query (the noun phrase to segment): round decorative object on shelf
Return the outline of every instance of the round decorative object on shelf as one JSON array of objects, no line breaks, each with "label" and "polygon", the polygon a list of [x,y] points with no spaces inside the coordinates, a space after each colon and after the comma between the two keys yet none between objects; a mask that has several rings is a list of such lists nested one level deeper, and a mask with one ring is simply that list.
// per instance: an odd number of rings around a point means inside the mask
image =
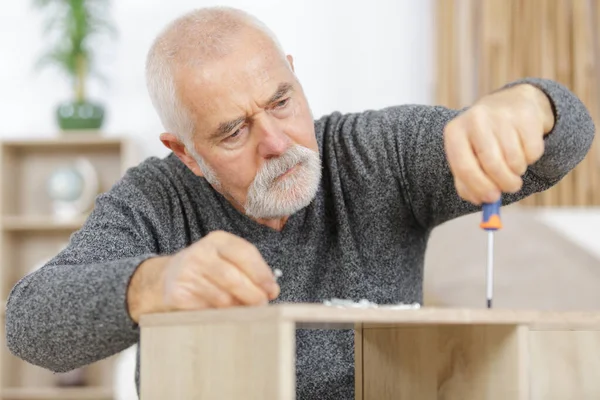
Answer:
[{"label": "round decorative object on shelf", "polygon": [[83,215],[90,210],[99,191],[99,181],[97,173],[94,167],[88,159],[82,157],[75,160],[73,164],[62,166],[53,171],[50,176],[47,183],[47,192],[52,202],[54,216],[61,219],[69,219]]},{"label": "round decorative object on shelf", "polygon": [[75,169],[70,167],[64,167],[57,170],[52,174],[48,183],[48,193],[52,199],[57,200],[70,202],[74,201],[80,197],[83,191],[84,179],[81,173]]}]

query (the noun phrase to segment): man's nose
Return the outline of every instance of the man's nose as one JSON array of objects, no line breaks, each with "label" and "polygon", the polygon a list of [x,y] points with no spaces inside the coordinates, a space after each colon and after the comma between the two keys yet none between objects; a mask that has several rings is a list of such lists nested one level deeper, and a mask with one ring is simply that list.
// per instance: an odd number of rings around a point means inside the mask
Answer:
[{"label": "man's nose", "polygon": [[255,127],[258,131],[259,142],[258,149],[260,156],[266,159],[280,156],[286,152],[292,143],[290,139],[278,123],[269,118],[264,118],[255,125]]}]

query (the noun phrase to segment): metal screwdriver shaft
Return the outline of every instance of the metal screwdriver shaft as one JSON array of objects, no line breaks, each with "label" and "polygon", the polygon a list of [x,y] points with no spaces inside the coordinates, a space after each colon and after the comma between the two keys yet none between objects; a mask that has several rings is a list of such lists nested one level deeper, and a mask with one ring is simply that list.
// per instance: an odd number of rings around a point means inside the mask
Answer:
[{"label": "metal screwdriver shaft", "polygon": [[494,231],[489,229],[488,234],[488,242],[487,265],[487,286],[486,290],[487,298],[487,308],[492,308],[493,290],[493,261],[494,257],[493,253],[494,251],[493,247],[494,243]]},{"label": "metal screwdriver shaft", "polygon": [[500,217],[501,198],[499,200],[493,203],[485,203],[483,206],[483,218],[480,227],[488,232],[487,266],[487,285],[486,289],[487,303],[487,308],[492,308],[493,296],[493,284],[494,272],[493,268],[494,254],[494,232],[502,228],[502,223]]}]

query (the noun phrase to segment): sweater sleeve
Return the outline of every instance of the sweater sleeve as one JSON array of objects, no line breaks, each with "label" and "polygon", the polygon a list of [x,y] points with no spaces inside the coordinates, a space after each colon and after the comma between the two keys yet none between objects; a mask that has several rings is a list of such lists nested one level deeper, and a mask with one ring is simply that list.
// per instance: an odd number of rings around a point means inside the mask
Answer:
[{"label": "sweater sleeve", "polygon": [[[411,109],[410,116],[405,113],[401,116],[393,109],[389,110],[388,125],[396,139],[396,144],[399,157],[399,167],[404,195],[409,203],[418,222],[426,229],[431,229],[447,221],[480,210],[477,206],[460,198],[455,190],[453,178],[446,159],[443,140],[443,131],[446,124],[464,110],[455,110],[439,106],[418,106]],[[555,116],[555,124],[551,132],[545,136],[545,150],[541,158],[530,166],[522,178],[524,183],[520,192],[512,194],[503,194],[502,199],[504,205],[508,205],[535,193],[547,190],[558,182],[583,160],[590,148],[595,134],[594,123],[588,111],[582,102],[562,84],[549,80],[534,78],[527,78],[512,82],[504,87],[509,87],[523,83],[531,84],[542,90],[549,97]]]},{"label": "sweater sleeve", "polygon": [[30,363],[55,372],[65,372],[100,360],[120,352],[138,341],[139,331],[127,312],[126,294],[130,278],[142,261],[155,255],[159,250],[157,243],[154,211],[159,205],[161,195],[148,196],[149,188],[142,189],[136,172],[130,172],[110,190],[97,198],[94,209],[82,228],[71,236],[68,246],[40,269],[25,276],[12,288],[7,301],[5,326],[8,349],[16,356]]}]

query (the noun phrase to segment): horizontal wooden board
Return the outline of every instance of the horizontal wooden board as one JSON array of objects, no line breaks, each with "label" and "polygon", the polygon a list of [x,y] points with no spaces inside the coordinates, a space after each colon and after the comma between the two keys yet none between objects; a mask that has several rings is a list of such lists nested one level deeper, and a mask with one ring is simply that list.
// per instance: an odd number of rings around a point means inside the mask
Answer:
[{"label": "horizontal wooden board", "polygon": [[600,312],[554,311],[497,309],[469,309],[426,307],[411,310],[384,308],[357,308],[347,307],[343,308],[319,304],[279,304],[260,307],[236,307],[228,309],[176,312],[146,315],[141,318],[141,326],[193,324],[258,320],[270,320],[293,321],[304,327],[319,328],[351,328],[358,324],[364,324],[362,328],[405,325],[524,325],[534,329],[555,329],[600,330]]}]

